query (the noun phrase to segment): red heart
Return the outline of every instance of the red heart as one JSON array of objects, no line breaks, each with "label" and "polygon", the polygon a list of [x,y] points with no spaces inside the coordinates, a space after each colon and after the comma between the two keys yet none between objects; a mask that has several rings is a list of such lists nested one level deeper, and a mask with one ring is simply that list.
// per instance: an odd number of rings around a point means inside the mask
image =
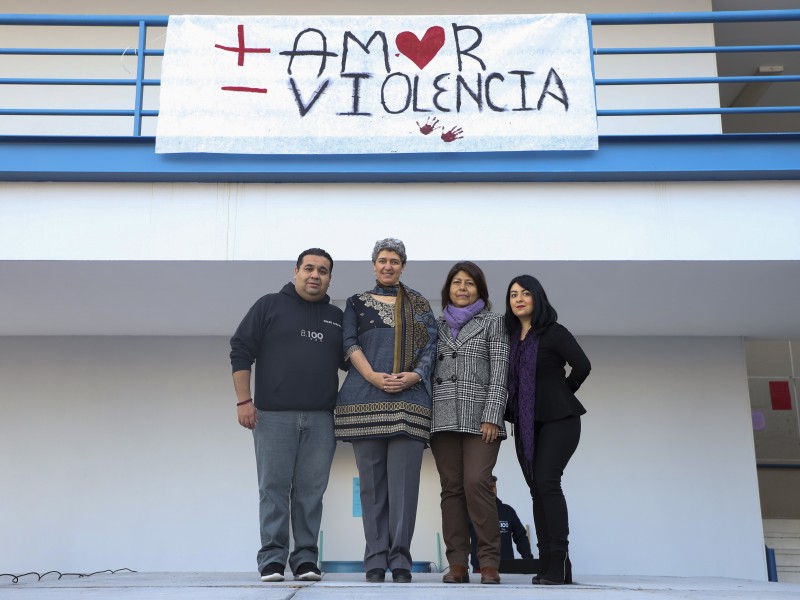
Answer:
[{"label": "red heart", "polygon": [[414,33],[407,31],[402,32],[396,36],[396,44],[399,51],[406,56],[422,70],[435,56],[443,46],[445,39],[445,33],[443,28],[439,26],[431,26],[426,32],[421,41]]}]

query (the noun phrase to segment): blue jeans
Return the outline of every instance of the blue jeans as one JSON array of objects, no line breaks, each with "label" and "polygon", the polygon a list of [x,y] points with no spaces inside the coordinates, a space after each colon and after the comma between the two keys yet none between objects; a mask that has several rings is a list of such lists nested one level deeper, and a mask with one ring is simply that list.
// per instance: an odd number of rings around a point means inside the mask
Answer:
[{"label": "blue jeans", "polygon": [[[322,498],[327,487],[335,446],[333,414],[325,411],[259,411],[257,424],[253,432],[260,496],[259,507],[261,546],[257,556],[259,573],[268,564],[274,562],[286,565],[287,560],[292,571],[305,562],[318,563],[318,539],[322,513]],[[294,544],[293,550],[289,555],[290,517]]]}]

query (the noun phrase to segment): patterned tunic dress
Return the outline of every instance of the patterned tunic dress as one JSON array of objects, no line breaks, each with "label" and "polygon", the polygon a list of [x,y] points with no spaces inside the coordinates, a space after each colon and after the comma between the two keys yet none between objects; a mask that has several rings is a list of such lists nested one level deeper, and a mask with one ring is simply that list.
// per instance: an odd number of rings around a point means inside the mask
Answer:
[{"label": "patterned tunic dress", "polygon": [[[418,351],[414,371],[422,377],[421,382],[401,392],[394,394],[387,393],[367,382],[355,368],[350,369],[339,392],[335,414],[336,439],[347,441],[403,435],[427,442],[430,436],[431,418],[431,399],[429,385],[436,345],[436,323],[427,300],[415,294],[414,313],[421,316],[414,322],[415,334],[428,339],[426,344]],[[394,304],[376,301],[368,291],[348,298],[343,319],[343,342],[347,358],[356,349],[362,350],[375,372],[393,373],[395,339]]]}]

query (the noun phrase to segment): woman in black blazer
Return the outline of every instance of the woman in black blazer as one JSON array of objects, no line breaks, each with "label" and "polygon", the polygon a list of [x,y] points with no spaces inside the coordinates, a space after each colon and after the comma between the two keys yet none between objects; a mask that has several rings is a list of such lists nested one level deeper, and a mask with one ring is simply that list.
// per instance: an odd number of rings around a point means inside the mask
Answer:
[{"label": "woman in black blazer", "polygon": [[[571,565],[568,553],[568,510],[561,486],[563,471],[578,445],[581,427],[580,418],[586,410],[574,395],[591,371],[590,362],[572,334],[557,322],[557,312],[551,305],[539,281],[530,275],[521,275],[514,278],[509,285],[506,298],[506,323],[511,339],[508,384],[508,406],[507,419],[513,423],[517,455],[533,501],[533,514],[541,567],[531,583],[552,585],[572,583]],[[567,377],[565,364],[570,364],[571,370]]]}]

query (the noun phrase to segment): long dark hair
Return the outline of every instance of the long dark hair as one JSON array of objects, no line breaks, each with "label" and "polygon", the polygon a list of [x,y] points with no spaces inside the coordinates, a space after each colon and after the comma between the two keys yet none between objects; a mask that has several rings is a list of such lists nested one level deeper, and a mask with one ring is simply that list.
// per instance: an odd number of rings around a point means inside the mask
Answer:
[{"label": "long dark hair", "polygon": [[478,292],[479,298],[483,300],[486,306],[486,310],[491,310],[491,304],[489,298],[488,288],[484,274],[480,267],[471,261],[462,261],[454,264],[447,276],[441,292],[442,308],[444,310],[450,302],[450,287],[453,279],[459,271],[463,271],[469,275],[475,283]]},{"label": "long dark hair", "polygon": [[541,284],[536,278],[530,275],[520,275],[513,278],[509,284],[506,296],[506,302],[505,321],[507,329],[510,333],[520,329],[521,325],[518,318],[513,313],[510,306],[510,296],[511,288],[514,284],[518,284],[524,289],[531,293],[533,300],[533,311],[531,325],[531,332],[535,335],[539,335],[550,325],[556,322],[558,317],[556,309],[551,305]]}]

